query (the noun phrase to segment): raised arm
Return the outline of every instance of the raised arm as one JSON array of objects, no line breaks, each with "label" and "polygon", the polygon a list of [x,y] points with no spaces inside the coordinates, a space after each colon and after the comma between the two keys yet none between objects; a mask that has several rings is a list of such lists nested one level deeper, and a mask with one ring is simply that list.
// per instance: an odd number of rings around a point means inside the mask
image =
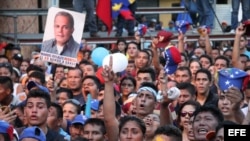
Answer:
[{"label": "raised arm", "polygon": [[169,105],[172,101],[170,101],[167,97],[167,90],[166,86],[167,82],[167,77],[164,70],[162,69],[159,74],[158,79],[160,84],[162,95],[161,105],[160,110],[160,125],[163,126],[167,124],[171,124],[173,123],[172,121],[174,120],[172,120],[170,112],[168,107]]},{"label": "raised arm", "polygon": [[184,34],[180,32],[179,31],[178,38],[178,48],[179,52],[187,54],[185,53],[184,44]]},{"label": "raised arm", "polygon": [[233,118],[235,119],[235,123],[236,121],[238,124],[242,124],[245,117],[242,111],[241,110],[241,104],[243,100],[243,95],[238,88],[234,87],[230,87],[232,88],[229,88],[226,94],[227,98],[231,101],[232,109],[232,111],[231,111],[234,116]]},{"label": "raised arm", "polygon": [[153,57],[152,61],[155,69],[158,75],[158,72],[160,72],[160,63],[159,59],[160,55],[159,57],[158,52],[156,45],[157,40],[156,42],[155,39],[156,41],[155,37],[153,40],[152,38],[152,45]]},{"label": "raised arm", "polygon": [[206,54],[211,56],[212,49],[209,36],[207,28],[204,28],[202,31],[202,35],[205,39],[205,48]]},{"label": "raised arm", "polygon": [[112,70],[112,57],[110,57],[110,59],[109,66],[105,66],[105,67],[103,70],[103,71],[102,75],[105,81],[104,96],[103,104],[104,116],[104,120],[107,132],[108,140],[111,141],[118,141],[119,128],[118,127],[119,123],[115,115],[116,108],[115,103],[114,90],[113,86],[114,80],[114,73]]},{"label": "raised arm", "polygon": [[233,67],[238,68],[243,70],[244,68],[243,64],[240,61],[240,41],[241,37],[245,32],[245,28],[244,30],[243,25],[241,25],[236,28],[234,43],[233,47],[232,62]]}]

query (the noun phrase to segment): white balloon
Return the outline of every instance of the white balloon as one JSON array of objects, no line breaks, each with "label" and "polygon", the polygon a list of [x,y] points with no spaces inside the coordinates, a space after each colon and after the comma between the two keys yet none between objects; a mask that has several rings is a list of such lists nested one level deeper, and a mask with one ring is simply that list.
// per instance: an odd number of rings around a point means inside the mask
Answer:
[{"label": "white balloon", "polygon": [[103,69],[105,65],[109,66],[110,56],[112,55],[113,59],[113,65],[112,69],[114,73],[121,72],[125,70],[128,64],[128,60],[124,54],[120,53],[114,53],[114,54],[110,54],[106,56],[105,57],[103,60],[102,65],[103,63]]}]

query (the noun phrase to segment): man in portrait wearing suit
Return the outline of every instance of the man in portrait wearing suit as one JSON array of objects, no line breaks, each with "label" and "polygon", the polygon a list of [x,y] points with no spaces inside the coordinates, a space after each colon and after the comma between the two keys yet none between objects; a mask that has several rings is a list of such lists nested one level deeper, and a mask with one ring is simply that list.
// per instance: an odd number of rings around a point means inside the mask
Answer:
[{"label": "man in portrait wearing suit", "polygon": [[64,56],[76,58],[78,50],[79,50],[79,43],[76,42],[72,36],[72,34],[74,31],[74,21],[73,17],[70,13],[62,11],[60,11],[55,15],[54,24],[54,34],[55,38],[47,40],[42,43],[42,46],[41,51],[47,52]]}]

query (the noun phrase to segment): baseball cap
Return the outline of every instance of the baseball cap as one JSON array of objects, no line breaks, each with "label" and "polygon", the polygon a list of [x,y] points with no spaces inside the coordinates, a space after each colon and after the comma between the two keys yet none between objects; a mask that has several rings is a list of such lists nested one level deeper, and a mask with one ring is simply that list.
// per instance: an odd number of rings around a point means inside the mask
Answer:
[{"label": "baseball cap", "polygon": [[71,123],[72,124],[80,124],[84,125],[86,120],[88,119],[85,115],[79,114],[78,114]]},{"label": "baseball cap", "polygon": [[34,126],[35,127],[28,127],[24,129],[20,136],[20,140],[21,140],[25,138],[31,138],[35,139],[39,141],[46,141],[46,137],[43,131],[38,127]]},{"label": "baseball cap", "polygon": [[96,99],[92,99],[91,102],[91,109],[95,111],[97,111],[99,108],[99,101]]},{"label": "baseball cap", "polygon": [[23,61],[23,57],[20,53],[16,53],[18,54],[15,54],[12,58],[19,61]]},{"label": "baseball cap", "polygon": [[174,46],[171,46],[167,48],[164,53],[164,58],[166,62],[166,63],[164,67],[166,73],[171,75],[172,74],[177,70],[178,65],[181,61],[181,55],[178,49]]},{"label": "baseball cap", "polygon": [[0,135],[2,133],[7,134],[8,134],[8,135],[11,141],[13,138],[13,130],[14,130],[13,126],[6,122],[2,120],[0,120]]},{"label": "baseball cap", "polygon": [[162,30],[157,33],[158,43],[156,46],[156,47],[161,48],[165,48],[169,43],[173,37],[175,35],[173,33],[168,31]]},{"label": "baseball cap", "polygon": [[219,88],[223,91],[229,89],[231,87],[235,87],[239,89],[242,89],[243,81],[244,79],[247,75],[247,73],[240,69],[236,68],[225,68],[227,69],[223,69],[218,72],[218,84]]},{"label": "baseball cap", "polygon": [[33,81],[29,81],[27,85],[27,89],[30,91],[32,88],[37,87],[45,92],[49,93],[49,90],[45,87]]}]

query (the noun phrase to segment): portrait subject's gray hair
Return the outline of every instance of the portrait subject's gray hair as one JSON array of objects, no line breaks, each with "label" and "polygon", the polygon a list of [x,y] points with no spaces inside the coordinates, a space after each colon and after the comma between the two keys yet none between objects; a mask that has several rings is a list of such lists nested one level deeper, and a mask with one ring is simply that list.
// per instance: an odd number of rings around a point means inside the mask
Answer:
[{"label": "portrait subject's gray hair", "polygon": [[55,16],[55,20],[57,16],[63,16],[68,18],[69,22],[71,28],[74,28],[74,20],[73,16],[69,13],[64,11],[62,11],[58,12]]}]

